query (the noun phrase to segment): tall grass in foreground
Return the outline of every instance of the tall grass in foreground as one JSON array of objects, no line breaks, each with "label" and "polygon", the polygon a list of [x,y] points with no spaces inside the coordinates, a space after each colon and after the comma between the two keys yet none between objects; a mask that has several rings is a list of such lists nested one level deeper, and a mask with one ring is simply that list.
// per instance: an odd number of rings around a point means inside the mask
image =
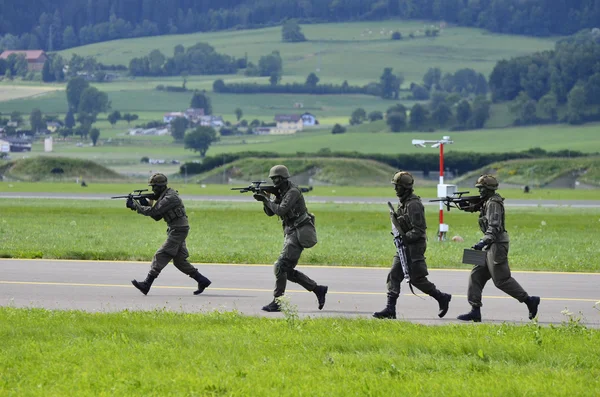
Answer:
[{"label": "tall grass in foreground", "polygon": [[[112,260],[138,260],[149,261],[166,236],[166,224],[137,214],[124,207],[124,200],[30,200],[17,199],[13,200],[0,200],[0,257]],[[507,223],[511,241],[510,262],[513,270],[540,270],[597,272],[600,259],[597,243],[600,239],[600,209],[548,208],[508,208]],[[187,241],[193,262],[241,263],[271,263],[278,256],[283,239],[281,225],[277,218],[265,216],[260,203],[222,203],[187,201],[186,208],[190,219],[191,231]],[[387,206],[367,204],[328,204],[311,204],[309,209],[315,213],[319,243],[302,255],[301,264],[340,265],[389,266],[395,251],[391,237]],[[465,240],[461,243],[436,241],[438,212],[426,209],[429,239],[427,258],[430,268],[470,268],[461,264],[463,249],[471,246],[482,237],[476,222],[478,215],[452,211],[445,216],[445,222],[450,225],[450,236],[459,235]]]},{"label": "tall grass in foreground", "polygon": [[290,308],[284,319],[245,317],[234,312],[202,314],[188,314],[162,311],[146,312],[92,313],[30,309],[0,308],[0,395],[57,396],[139,395],[240,396],[402,396],[406,395],[441,396],[592,396],[600,394],[600,332],[583,327],[576,318],[568,317],[561,326],[540,327],[536,322],[525,326],[480,324],[474,325],[423,326],[399,321],[378,321],[362,319],[297,319]]}]

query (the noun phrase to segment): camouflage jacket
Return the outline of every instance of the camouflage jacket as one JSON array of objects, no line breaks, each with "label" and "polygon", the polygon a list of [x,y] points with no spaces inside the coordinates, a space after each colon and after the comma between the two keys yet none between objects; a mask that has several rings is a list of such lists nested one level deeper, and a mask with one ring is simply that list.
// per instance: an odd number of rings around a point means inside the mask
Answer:
[{"label": "camouflage jacket", "polygon": [[421,198],[413,193],[407,197],[400,200],[397,211],[399,221],[401,225],[406,225],[403,229],[406,236],[404,242],[408,244],[426,240],[426,222],[424,212],[424,207],[420,199]]},{"label": "camouflage jacket", "polygon": [[489,244],[496,242],[503,243],[509,242],[509,237],[505,227],[505,216],[504,199],[498,194],[496,193],[485,201],[480,211],[479,223],[480,229],[484,234],[483,241]]},{"label": "camouflage jacket", "polygon": [[157,221],[164,219],[169,227],[188,227],[189,225],[188,220],[183,203],[177,191],[171,188],[167,188],[155,202],[153,206],[143,206],[134,200],[136,207],[138,213],[152,218]]},{"label": "camouflage jacket", "polygon": [[269,216],[277,215],[282,221],[282,225],[286,234],[289,234],[299,226],[310,221],[304,197],[297,185],[288,180],[280,190],[280,195],[273,201],[265,201],[263,208],[265,213]]}]

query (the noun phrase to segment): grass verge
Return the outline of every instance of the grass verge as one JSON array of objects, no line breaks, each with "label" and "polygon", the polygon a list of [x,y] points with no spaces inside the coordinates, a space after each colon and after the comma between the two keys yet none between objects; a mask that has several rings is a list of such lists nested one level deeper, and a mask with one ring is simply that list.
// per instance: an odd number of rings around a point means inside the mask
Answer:
[{"label": "grass verge", "polygon": [[[162,222],[156,223],[125,208],[124,201],[25,199],[0,200],[0,257],[150,261],[156,249],[164,242],[166,225]],[[568,208],[507,208],[507,224],[511,239],[510,263],[513,270],[529,270],[597,272],[600,254],[595,245],[600,238],[600,210]],[[187,241],[192,262],[240,263],[271,263],[278,256],[283,238],[280,224],[277,219],[265,217],[259,203],[226,203],[187,201],[186,208],[190,219],[191,231]],[[335,265],[389,266],[394,252],[387,209],[386,205],[317,203],[308,206],[315,213],[319,243],[304,253],[301,259],[303,264]],[[461,235],[465,243],[435,242],[438,220],[437,211],[427,208],[426,213],[428,225],[429,246],[427,251],[428,265],[432,268],[470,268],[461,264],[462,252],[482,237],[477,224],[477,215],[453,211],[445,215],[445,222],[450,225],[450,236]]]},{"label": "grass verge", "polygon": [[539,396],[590,396],[600,394],[600,370],[596,362],[600,351],[600,333],[580,325],[577,319],[569,316],[561,326],[541,327],[535,323],[527,325],[425,326],[396,321],[377,321],[361,319],[296,319],[292,307],[283,319],[244,317],[234,312],[201,314],[189,314],[163,311],[145,312],[93,313],[31,309],[0,308],[0,334],[4,343],[0,353],[0,389],[2,394],[39,396],[60,395],[94,396],[101,395],[148,395],[261,396],[274,395],[299,396],[397,395],[496,396],[534,395]]}]

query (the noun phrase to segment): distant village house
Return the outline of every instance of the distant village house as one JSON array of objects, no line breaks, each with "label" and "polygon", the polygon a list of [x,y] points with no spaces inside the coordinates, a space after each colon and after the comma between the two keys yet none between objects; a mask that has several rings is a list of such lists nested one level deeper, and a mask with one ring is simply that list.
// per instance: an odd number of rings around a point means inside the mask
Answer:
[{"label": "distant village house", "polygon": [[170,113],[165,113],[163,117],[163,122],[168,123],[169,123],[178,117],[185,117],[183,112],[168,112]]},{"label": "distant village house", "polygon": [[27,62],[29,71],[42,71],[44,63],[47,59],[46,53],[42,50],[8,50],[0,53],[0,59],[7,59],[10,55],[14,54],[19,55],[24,55]]},{"label": "distant village house", "polygon": [[304,126],[314,126],[319,124],[318,121],[315,116],[310,113],[307,112],[301,115],[301,116],[303,123]]},{"label": "distant village house", "polygon": [[279,114],[275,116],[276,127],[272,128],[270,133],[276,135],[293,134],[303,129],[303,122],[302,115],[296,114]]},{"label": "distant village house", "polygon": [[221,116],[218,116],[208,115],[206,116],[201,116],[199,119],[199,124],[202,126],[209,126],[215,128],[220,128],[224,126],[225,125],[224,121]]},{"label": "distant village house", "polygon": [[204,114],[204,109],[202,108],[188,108],[184,113],[184,117],[194,124],[198,124],[201,117],[202,117],[206,114]]}]

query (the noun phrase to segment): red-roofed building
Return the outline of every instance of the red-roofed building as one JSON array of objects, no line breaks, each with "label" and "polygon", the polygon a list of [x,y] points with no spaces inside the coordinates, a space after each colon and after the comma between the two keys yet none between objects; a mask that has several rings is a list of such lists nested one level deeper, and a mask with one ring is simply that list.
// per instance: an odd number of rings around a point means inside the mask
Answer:
[{"label": "red-roofed building", "polygon": [[0,59],[7,59],[10,55],[14,54],[19,55],[24,55],[26,60],[28,64],[28,70],[33,71],[41,71],[46,60],[47,60],[47,56],[43,50],[8,50],[0,53]]}]

